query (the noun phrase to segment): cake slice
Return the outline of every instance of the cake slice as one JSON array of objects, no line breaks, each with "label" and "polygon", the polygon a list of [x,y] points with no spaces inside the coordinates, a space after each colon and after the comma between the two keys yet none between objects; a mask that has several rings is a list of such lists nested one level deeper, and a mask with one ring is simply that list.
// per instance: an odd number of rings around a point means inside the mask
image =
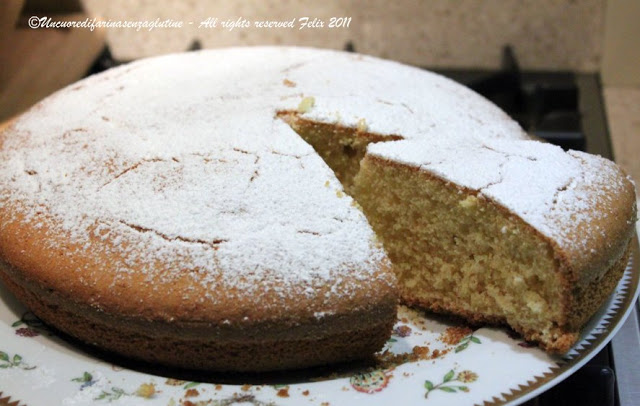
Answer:
[{"label": "cake slice", "polygon": [[429,142],[400,141],[370,145],[355,180],[355,196],[384,245],[396,270],[403,300],[436,312],[457,315],[475,323],[506,324],[549,352],[565,352],[578,340],[580,329],[612,292],[627,265],[636,213],[634,187],[614,163],[599,157],[575,151],[566,153],[558,147],[534,141],[510,140],[480,140],[443,137]]}]

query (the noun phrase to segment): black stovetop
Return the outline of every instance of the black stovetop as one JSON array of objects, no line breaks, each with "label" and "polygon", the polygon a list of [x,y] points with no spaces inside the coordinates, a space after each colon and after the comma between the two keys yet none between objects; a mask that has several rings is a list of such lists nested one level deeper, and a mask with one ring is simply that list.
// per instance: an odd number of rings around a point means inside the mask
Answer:
[{"label": "black stovetop", "polygon": [[613,159],[601,92],[601,87],[598,75],[563,71],[521,71],[512,50],[507,46],[503,53],[503,68],[498,70],[435,69],[435,71],[463,84],[481,94],[499,106],[521,125],[529,133],[535,135],[563,148],[585,151]]}]

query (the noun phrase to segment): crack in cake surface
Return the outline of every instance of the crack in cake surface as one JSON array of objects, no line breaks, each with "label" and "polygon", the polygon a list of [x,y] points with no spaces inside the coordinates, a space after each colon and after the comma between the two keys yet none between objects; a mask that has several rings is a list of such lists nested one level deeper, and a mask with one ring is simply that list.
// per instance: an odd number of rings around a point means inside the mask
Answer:
[{"label": "crack in cake surface", "polygon": [[174,236],[170,236],[156,230],[149,228],[144,227],[137,225],[128,223],[122,220],[118,221],[124,225],[138,232],[145,233],[151,233],[169,242],[174,241],[178,241],[187,243],[205,245],[217,250],[219,245],[224,243],[229,241],[225,239],[215,239],[211,241],[208,241],[183,237],[178,235]]}]

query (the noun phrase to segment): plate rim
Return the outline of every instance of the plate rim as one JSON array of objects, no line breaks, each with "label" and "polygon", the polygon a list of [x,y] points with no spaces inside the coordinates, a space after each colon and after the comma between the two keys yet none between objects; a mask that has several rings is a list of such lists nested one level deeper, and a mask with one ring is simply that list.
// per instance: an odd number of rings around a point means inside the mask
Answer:
[{"label": "plate rim", "polygon": [[[630,243],[633,245],[627,266],[621,279],[618,283],[613,293],[609,296],[608,301],[615,295],[621,284],[625,283],[625,277],[630,277],[626,282],[626,287],[620,302],[608,320],[607,329],[594,335],[592,339],[586,336],[576,343],[570,353],[576,350],[576,355],[563,357],[561,362],[557,363],[556,367],[551,368],[552,373],[546,373],[530,385],[525,386],[520,390],[515,390],[511,392],[520,395],[512,398],[510,394],[503,394],[505,402],[483,402],[483,406],[499,405],[504,406],[515,406],[525,402],[545,392],[565,380],[592,359],[612,340],[623,325],[634,308],[633,304],[638,300],[640,293],[640,271],[638,267],[640,263],[640,256],[638,236],[634,235]],[[602,318],[608,315],[603,313]]]}]

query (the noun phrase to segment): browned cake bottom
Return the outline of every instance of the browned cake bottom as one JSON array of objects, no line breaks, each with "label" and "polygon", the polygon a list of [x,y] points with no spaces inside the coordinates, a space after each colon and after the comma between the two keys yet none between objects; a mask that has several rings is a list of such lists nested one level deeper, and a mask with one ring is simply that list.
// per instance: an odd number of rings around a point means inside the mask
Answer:
[{"label": "browned cake bottom", "polygon": [[242,329],[225,328],[199,323],[190,323],[150,321],[128,316],[111,315],[84,304],[61,298],[57,294],[28,281],[6,264],[0,264],[0,277],[10,290],[41,320],[90,345],[137,360],[173,367],[214,371],[245,371],[256,372],[303,368],[353,360],[366,359],[383,346],[395,321],[396,303],[391,300],[387,305],[345,315],[326,316],[312,324],[293,326],[260,325]]}]

